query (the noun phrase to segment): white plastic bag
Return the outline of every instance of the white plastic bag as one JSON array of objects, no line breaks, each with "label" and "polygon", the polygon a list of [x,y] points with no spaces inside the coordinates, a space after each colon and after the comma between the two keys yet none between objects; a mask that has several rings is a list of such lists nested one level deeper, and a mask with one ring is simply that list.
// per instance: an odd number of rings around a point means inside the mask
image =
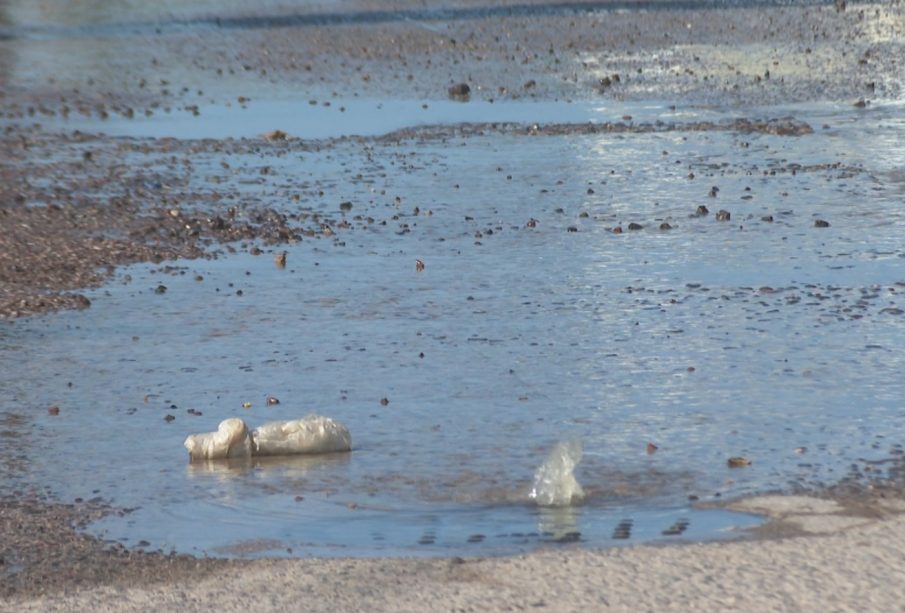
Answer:
[{"label": "white plastic bag", "polygon": [[584,496],[584,491],[572,472],[580,462],[583,454],[583,447],[580,439],[564,442],[558,442],[542,465],[536,470],[533,485],[529,495],[540,506],[552,506],[557,507],[568,506],[581,500]]},{"label": "white plastic bag", "polygon": [[238,418],[231,418],[220,422],[217,432],[188,435],[183,445],[188,449],[191,460],[248,457],[252,454],[253,445],[251,437],[244,421]]},{"label": "white plastic bag", "polygon": [[316,415],[310,415],[297,420],[269,422],[255,429],[252,433],[255,455],[309,454],[348,451],[351,449],[351,436],[348,428],[330,418]]}]

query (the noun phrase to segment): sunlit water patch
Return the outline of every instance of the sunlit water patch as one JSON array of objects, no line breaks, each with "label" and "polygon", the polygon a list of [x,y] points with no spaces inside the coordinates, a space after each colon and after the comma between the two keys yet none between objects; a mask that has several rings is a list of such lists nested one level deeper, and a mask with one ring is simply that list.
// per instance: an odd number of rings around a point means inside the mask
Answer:
[{"label": "sunlit water patch", "polygon": [[[754,519],[695,506],[760,491],[819,487],[849,476],[866,461],[899,454],[904,420],[901,347],[905,346],[905,259],[898,141],[904,127],[893,116],[846,113],[824,115],[814,134],[795,138],[725,132],[535,136],[515,134],[340,143],[317,150],[286,143],[192,149],[188,190],[224,189],[224,206],[260,202],[294,216],[318,216],[321,230],[286,248],[286,268],[273,262],[281,247],[237,245],[239,252],[217,260],[125,268],[113,284],[91,294],[91,309],[4,324],[0,357],[4,410],[29,459],[6,474],[9,481],[46,484],[62,499],[98,497],[134,511],[99,522],[90,529],[108,538],[211,555],[399,554],[500,553],[569,542],[595,546],[653,540],[717,538]],[[252,426],[313,412],[329,415],[350,426],[354,448],[352,454],[189,465],[181,443],[187,434],[212,430],[225,417],[240,416]],[[581,439],[585,455],[574,473],[586,494],[582,506],[539,510],[529,498],[534,472],[558,440]],[[739,455],[752,463],[732,469],[726,460]]]}]

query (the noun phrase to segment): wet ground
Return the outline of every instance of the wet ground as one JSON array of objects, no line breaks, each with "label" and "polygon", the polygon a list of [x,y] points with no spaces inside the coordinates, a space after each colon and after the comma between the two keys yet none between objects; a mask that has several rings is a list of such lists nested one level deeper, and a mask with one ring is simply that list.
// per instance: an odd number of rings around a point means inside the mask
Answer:
[{"label": "wet ground", "polygon": [[[114,97],[84,107],[47,95],[46,87],[84,101],[86,92],[13,70],[4,120],[4,225],[3,313],[16,316],[73,304],[83,309],[2,322],[0,354],[4,440],[5,489],[15,493],[37,487],[64,502],[108,503],[121,511],[89,524],[87,533],[134,547],[217,556],[490,554],[575,542],[591,546],[727,536],[756,519],[712,508],[721,500],[758,492],[814,490],[882,475],[901,452],[901,355],[905,331],[905,253],[901,246],[905,189],[905,128],[894,73],[885,71],[878,49],[898,43],[878,35],[864,64],[841,53],[825,60],[841,68],[819,91],[799,73],[776,74],[799,54],[782,54],[767,80],[735,72],[713,93],[703,78],[618,79],[582,57],[599,49],[576,34],[569,66],[582,77],[551,85],[564,61],[550,61],[531,87],[496,55],[487,70],[520,83],[487,88],[473,75],[470,101],[445,101],[447,83],[432,69],[395,97],[383,89],[394,73],[382,64],[380,83],[333,72],[326,88],[308,87],[309,70],[285,70],[289,81],[264,85],[243,76],[242,89],[230,89],[230,76],[206,76],[205,90],[221,92],[196,109],[184,90],[168,113],[154,95],[132,91],[141,56],[125,54],[123,73],[96,77],[89,94],[128,74]],[[253,425],[315,411],[335,417],[351,427],[355,449],[351,455],[233,464],[188,465],[182,439],[237,414]],[[69,23],[6,27],[1,47],[23,53],[98,39],[115,46],[136,36],[184,38],[207,49],[184,79],[217,54],[220,32],[198,17],[166,17],[158,36],[115,19],[96,30]],[[533,471],[556,440],[579,437],[586,447],[577,475],[589,496],[583,507],[558,512],[539,511],[526,500]],[[863,32],[893,32],[902,19],[891,7],[840,12],[819,6],[782,8],[848,34],[842,47],[866,45]],[[238,48],[265,32],[277,40],[303,29],[325,44],[332,27],[285,15],[265,28],[236,17],[230,40]],[[495,19],[557,26],[575,12],[523,8],[525,14],[442,19],[448,29],[471,28],[482,41]],[[708,13],[706,5],[642,13],[652,26]],[[424,30],[402,6],[399,21],[345,25],[375,36],[397,26]],[[622,8],[605,16],[622,36],[641,13]],[[878,97],[855,107],[866,85],[841,73],[868,70]],[[716,41],[708,32],[706,62],[745,45]],[[647,41],[636,76],[660,60]],[[727,24],[760,8],[717,11]],[[795,43],[829,53],[817,35]],[[753,103],[738,107],[735,92],[752,93]],[[531,53],[547,49],[535,33]],[[255,55],[270,76],[277,67]],[[730,468],[731,456],[751,463]]]}]

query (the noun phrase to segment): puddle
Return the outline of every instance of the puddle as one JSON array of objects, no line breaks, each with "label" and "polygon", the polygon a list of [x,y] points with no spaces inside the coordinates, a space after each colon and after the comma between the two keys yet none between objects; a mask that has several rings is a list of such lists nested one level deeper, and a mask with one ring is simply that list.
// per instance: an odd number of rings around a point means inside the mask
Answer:
[{"label": "puddle", "polygon": [[196,116],[192,110],[179,109],[166,112],[159,110],[149,117],[128,117],[115,113],[104,119],[92,115],[44,116],[37,119],[23,119],[17,123],[36,124],[49,131],[101,133],[117,137],[199,139],[224,138],[255,138],[278,129],[292,137],[307,139],[323,139],[353,136],[378,136],[405,128],[474,123],[484,124],[501,123],[539,124],[553,123],[597,123],[629,121],[651,123],[659,120],[675,122],[692,116],[699,121],[726,119],[732,115],[704,109],[677,111],[660,103],[640,104],[565,102],[472,101],[468,102],[407,100],[327,99],[304,98],[295,100],[275,99],[253,100],[245,104],[204,106]]},{"label": "puddle", "polygon": [[[904,420],[901,347],[905,344],[905,252],[902,248],[903,121],[891,110],[856,111],[812,107],[795,115],[814,124],[814,134],[794,138],[720,131],[539,136],[503,134],[341,142],[313,149],[294,143],[192,143],[192,167],[178,184],[189,193],[225,192],[221,205],[263,203],[293,215],[316,216],[329,229],[288,247],[286,269],[275,266],[271,247],[256,257],[244,251],[215,260],[125,268],[112,284],[90,294],[91,309],[2,324],[0,335],[2,406],[29,456],[5,480],[48,485],[62,500],[99,497],[134,511],[90,527],[105,538],[209,555],[413,555],[507,553],[565,541],[591,546],[727,536],[756,518],[689,506],[689,495],[708,502],[752,493],[835,483],[861,462],[899,454]],[[189,466],[181,443],[188,433],[211,431],[225,417],[240,416],[252,425],[313,412],[329,415],[350,426],[355,450],[349,455]],[[588,496],[583,506],[559,511],[538,510],[527,501],[534,472],[557,440],[582,439],[585,455],[575,474]],[[155,164],[151,144],[116,152],[138,168]],[[753,461],[743,469],[726,466],[733,455]],[[171,143],[158,154],[167,159],[181,154]],[[715,221],[718,209],[731,211],[730,222]],[[692,216],[699,204],[711,209],[707,216]]]},{"label": "puddle", "polygon": [[687,10],[739,7],[744,8],[821,5],[822,0],[738,0],[729,2],[710,0],[678,0],[662,1],[616,0],[568,2],[537,2],[494,6],[486,5],[468,6],[408,7],[404,5],[386,10],[362,9],[357,5],[336,0],[305,3],[303,7],[288,8],[284,3],[268,0],[255,6],[255,11],[249,12],[246,4],[232,0],[203,0],[186,7],[183,3],[170,0],[143,6],[120,2],[96,4],[86,3],[36,8],[30,3],[10,2],[9,13],[0,24],[0,38],[33,37],[116,36],[204,29],[236,30],[348,25],[368,25],[403,22],[468,21],[498,17],[544,17],[558,15],[584,16],[588,14],[630,11]]}]

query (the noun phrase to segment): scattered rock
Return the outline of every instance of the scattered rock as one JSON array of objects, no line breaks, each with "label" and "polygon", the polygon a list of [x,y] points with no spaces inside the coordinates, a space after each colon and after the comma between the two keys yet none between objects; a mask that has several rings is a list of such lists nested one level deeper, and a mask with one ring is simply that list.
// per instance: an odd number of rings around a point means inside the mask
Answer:
[{"label": "scattered rock", "polygon": [[830,227],[830,223],[826,221],[821,219],[817,219],[814,223],[814,226],[818,228],[825,228]]},{"label": "scattered rock", "polygon": [[728,466],[731,468],[739,468],[748,466],[752,463],[749,459],[739,456],[734,457],[730,457],[727,462]]},{"label": "scattered rock", "polygon": [[470,100],[470,86],[464,82],[453,85],[448,88],[448,94],[451,99],[463,102]]},{"label": "scattered rock", "polygon": [[716,221],[729,221],[731,217],[730,212],[720,209],[715,217]]},{"label": "scattered rock", "polygon": [[287,134],[280,130],[274,130],[266,133],[262,136],[266,139],[264,140],[273,141],[281,141],[286,140]]}]

